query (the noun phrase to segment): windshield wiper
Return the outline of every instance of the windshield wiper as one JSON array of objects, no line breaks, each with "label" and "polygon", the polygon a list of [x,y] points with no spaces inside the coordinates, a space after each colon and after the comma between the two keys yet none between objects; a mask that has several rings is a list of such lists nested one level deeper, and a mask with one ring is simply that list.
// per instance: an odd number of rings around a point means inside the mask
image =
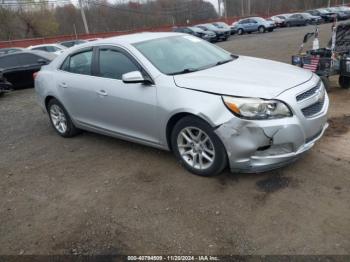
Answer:
[{"label": "windshield wiper", "polygon": [[232,57],[231,59],[225,60],[220,61],[216,63],[216,66],[225,64],[230,62],[234,60]]},{"label": "windshield wiper", "polygon": [[190,73],[198,71],[200,69],[189,68],[185,68],[187,69],[184,69],[180,71],[169,74],[170,75],[177,75]]}]

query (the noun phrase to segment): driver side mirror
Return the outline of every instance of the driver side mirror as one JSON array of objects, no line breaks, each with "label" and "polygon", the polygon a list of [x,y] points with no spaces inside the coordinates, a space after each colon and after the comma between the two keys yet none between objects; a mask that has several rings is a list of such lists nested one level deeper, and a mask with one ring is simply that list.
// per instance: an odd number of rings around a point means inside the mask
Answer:
[{"label": "driver side mirror", "polygon": [[122,75],[122,81],[127,84],[135,83],[139,83],[148,84],[151,82],[149,80],[144,78],[144,77],[140,71],[134,71]]}]

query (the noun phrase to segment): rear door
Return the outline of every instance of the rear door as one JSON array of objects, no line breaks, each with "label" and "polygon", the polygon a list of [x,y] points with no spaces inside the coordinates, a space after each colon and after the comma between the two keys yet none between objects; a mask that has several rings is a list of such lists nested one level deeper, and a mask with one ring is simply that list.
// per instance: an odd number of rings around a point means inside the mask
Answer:
[{"label": "rear door", "polygon": [[93,48],[84,48],[86,49],[81,49],[67,57],[56,74],[57,78],[56,86],[62,100],[61,102],[74,120],[78,123],[92,126],[95,125],[99,125],[96,122],[99,116],[95,109],[96,103],[99,102],[95,88],[98,84],[96,77],[93,74],[93,66],[94,52]]}]

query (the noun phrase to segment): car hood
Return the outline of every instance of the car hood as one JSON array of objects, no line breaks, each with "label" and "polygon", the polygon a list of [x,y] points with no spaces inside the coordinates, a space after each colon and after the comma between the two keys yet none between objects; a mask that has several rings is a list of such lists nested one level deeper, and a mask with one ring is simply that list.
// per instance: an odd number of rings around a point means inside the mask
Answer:
[{"label": "car hood", "polygon": [[174,76],[175,84],[180,87],[206,92],[223,95],[227,95],[247,97],[273,98],[285,91],[309,81],[314,76],[312,72],[287,64],[263,59],[242,56],[229,63],[196,72]]}]

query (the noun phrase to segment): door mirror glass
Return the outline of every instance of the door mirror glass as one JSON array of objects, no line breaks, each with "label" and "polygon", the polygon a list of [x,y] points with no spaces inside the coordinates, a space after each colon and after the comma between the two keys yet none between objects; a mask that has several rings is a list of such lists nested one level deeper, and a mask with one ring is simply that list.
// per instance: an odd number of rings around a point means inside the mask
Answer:
[{"label": "door mirror glass", "polygon": [[122,79],[124,83],[143,83],[147,82],[146,80],[141,73],[142,72],[137,71],[133,71],[133,72],[126,73],[122,75]]}]

